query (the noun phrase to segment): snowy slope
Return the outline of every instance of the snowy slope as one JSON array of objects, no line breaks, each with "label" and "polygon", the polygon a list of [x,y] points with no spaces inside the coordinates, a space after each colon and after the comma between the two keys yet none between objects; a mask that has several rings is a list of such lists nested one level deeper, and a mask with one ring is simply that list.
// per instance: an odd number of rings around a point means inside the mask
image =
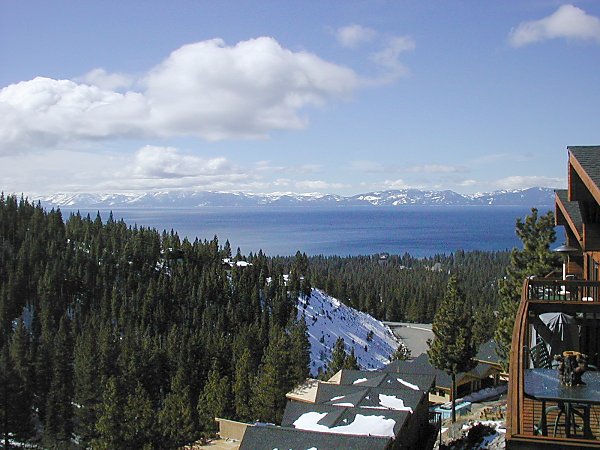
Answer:
[{"label": "snowy slope", "polygon": [[[319,369],[325,370],[325,366],[330,359],[332,350],[338,337],[341,336],[345,341],[347,352],[354,348],[355,354],[362,369],[371,370],[381,368],[389,361],[389,357],[396,349],[399,343],[389,328],[368,314],[356,310],[343,304],[338,300],[317,289],[313,289],[310,298],[299,298],[298,305],[298,319],[304,315],[308,329],[311,348],[311,375],[317,375]],[[367,341],[367,335],[370,331],[374,332],[371,340]]]}]

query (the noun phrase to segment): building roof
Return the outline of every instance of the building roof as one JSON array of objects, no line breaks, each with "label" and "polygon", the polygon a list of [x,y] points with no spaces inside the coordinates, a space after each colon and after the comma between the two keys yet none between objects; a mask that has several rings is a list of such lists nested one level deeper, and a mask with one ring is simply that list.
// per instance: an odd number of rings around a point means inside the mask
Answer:
[{"label": "building roof", "polygon": [[350,407],[367,408],[384,408],[414,411],[424,397],[425,392],[420,390],[415,390],[408,388],[400,389],[396,388],[347,386],[341,386],[322,384],[319,388],[316,398],[316,403]]},{"label": "building roof", "polygon": [[[338,450],[340,447],[340,436],[336,434],[299,430],[294,428],[271,426],[256,426],[254,427],[249,427],[240,446],[240,450],[271,450],[275,449],[296,450],[306,450],[312,448],[323,450]],[[347,450],[383,450],[387,449],[391,442],[390,438],[367,436],[361,436],[345,435],[343,442],[343,448]]]},{"label": "building roof", "polygon": [[[344,439],[349,435],[375,436],[391,438],[398,435],[411,414],[406,411],[383,409],[342,407],[323,404],[309,404],[291,401],[287,404],[282,421],[282,426],[309,431],[320,431],[333,434],[344,435]],[[340,444],[338,435],[338,447]]]},{"label": "building roof", "polygon": [[569,146],[567,148],[571,154],[579,163],[596,187],[600,187],[600,146]]},{"label": "building roof", "polygon": [[571,222],[572,222],[576,229],[572,230],[577,232],[579,239],[583,234],[583,218],[581,213],[580,204],[578,201],[569,201],[568,190],[557,190],[555,191],[557,198],[560,203],[561,208],[564,208],[564,212],[568,215]]},{"label": "building roof", "polygon": [[291,391],[286,394],[286,398],[290,399],[312,403],[314,404],[319,384],[324,383],[318,380],[309,378],[302,383],[298,385]]},{"label": "building roof", "polygon": [[[435,386],[451,388],[451,376],[445,372],[434,367],[430,362],[427,354],[423,353],[416,358],[412,360],[401,362],[404,364],[395,364],[391,367],[386,366],[383,370],[392,370],[395,366],[404,378],[409,373],[417,374],[428,374],[435,377]],[[457,385],[462,384],[463,380],[470,378],[468,377],[480,378],[477,371],[474,369],[473,371],[466,373],[460,373],[456,375],[456,381]]]},{"label": "building roof", "polygon": [[[382,372],[376,372],[353,370],[343,370],[339,379],[339,385],[354,385],[364,387],[376,387],[400,389],[413,389],[413,386],[417,386],[422,392],[427,392],[433,386],[435,379],[434,373],[431,367],[426,367],[410,365],[396,365],[394,361],[382,369]],[[409,370],[411,369],[416,369],[416,371]],[[408,370],[404,370],[406,366]]]},{"label": "building roof", "polygon": [[474,359],[483,362],[491,364],[500,364],[501,359],[497,352],[497,343],[493,340],[489,340],[489,341],[479,346],[478,352]]}]

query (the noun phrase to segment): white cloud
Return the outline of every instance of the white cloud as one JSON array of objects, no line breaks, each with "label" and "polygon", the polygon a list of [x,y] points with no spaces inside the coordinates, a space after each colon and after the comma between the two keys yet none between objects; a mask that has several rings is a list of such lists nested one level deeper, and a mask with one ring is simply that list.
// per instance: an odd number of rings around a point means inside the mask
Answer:
[{"label": "white cloud", "polygon": [[416,46],[415,42],[410,36],[396,36],[389,39],[386,46],[381,50],[371,55],[371,59],[378,65],[386,71],[384,78],[378,81],[388,82],[392,81],[401,76],[404,76],[408,74],[408,70],[400,61],[400,55],[403,53],[414,50]]},{"label": "white cloud", "polygon": [[529,44],[550,39],[561,38],[588,40],[594,40],[600,43],[600,20],[596,17],[589,15],[581,9],[569,4],[562,6],[551,15],[542,19],[538,20],[521,23],[516,29],[511,30],[509,37],[509,42],[512,46],[519,47]]},{"label": "white cloud", "polygon": [[463,180],[457,183],[458,186],[464,187],[468,187],[476,185],[478,183],[476,180],[470,179],[466,179],[468,180]]},{"label": "white cloud", "polygon": [[414,166],[407,169],[407,172],[418,173],[460,173],[467,172],[468,168],[461,166],[448,165],[436,164],[425,164],[427,165]]},{"label": "white cloud", "polygon": [[382,183],[386,190],[387,189],[406,189],[412,187],[406,183],[402,179],[398,179],[396,180],[386,180]]},{"label": "white cloud", "polygon": [[350,163],[351,169],[366,173],[379,173],[386,172],[390,170],[388,166],[385,166],[381,163],[375,161],[367,160],[355,160]]},{"label": "white cloud", "polygon": [[439,174],[462,173],[470,171],[467,167],[463,166],[436,164],[414,165],[416,166],[404,167],[399,165],[385,164],[379,162],[367,160],[355,160],[350,163],[351,169],[367,173],[432,173]]},{"label": "white cloud", "polygon": [[178,149],[171,147],[160,147],[147,145],[139,150],[135,155],[134,162],[134,166],[132,172],[134,177],[143,179],[195,177],[201,176],[221,174],[231,172],[232,166],[225,158],[221,157],[209,159],[205,159],[197,156],[181,154]]},{"label": "white cloud", "polygon": [[350,186],[340,183],[332,183],[320,180],[306,180],[304,181],[299,181],[295,183],[296,188],[301,190],[324,191],[330,189],[340,189],[347,188]]},{"label": "white cloud", "polygon": [[67,80],[56,80],[39,77],[32,80],[11,85],[0,90],[0,115],[3,119],[0,123],[0,155],[54,145],[59,142],[83,139],[92,140],[104,138],[142,135],[147,132],[144,122],[148,120],[149,102],[142,94],[130,92],[124,94],[103,90],[95,86],[80,84]]},{"label": "white cloud", "polygon": [[194,136],[209,140],[240,138],[265,138],[272,130],[299,129],[306,126],[308,120],[303,114],[304,108],[321,105],[330,100],[348,98],[361,82],[353,70],[328,62],[311,53],[290,51],[282,47],[272,38],[262,37],[227,46],[220,38],[183,46],[150,71],[137,83],[145,88],[139,92],[120,93],[107,88],[123,84],[126,80],[99,70],[93,71],[85,77],[86,82],[99,84],[81,84],[68,80],[57,80],[41,77],[8,86],[0,90],[0,155],[51,146],[61,142],[104,139],[119,137],[147,137]]},{"label": "white cloud", "polygon": [[107,73],[105,69],[101,68],[97,68],[90,71],[79,79],[74,80],[77,81],[96,86],[104,90],[118,90],[122,88],[130,88],[133,82],[133,78],[125,74],[119,73]]},{"label": "white cloud", "polygon": [[364,43],[370,42],[376,37],[377,33],[372,29],[356,24],[351,25],[340,28],[335,31],[335,35],[337,40],[342,46],[350,48],[355,48]]},{"label": "white cloud", "polygon": [[566,186],[566,180],[563,178],[557,178],[541,176],[511,176],[500,179],[493,182],[493,186],[499,189],[521,189],[533,187],[540,187],[563,188]]}]

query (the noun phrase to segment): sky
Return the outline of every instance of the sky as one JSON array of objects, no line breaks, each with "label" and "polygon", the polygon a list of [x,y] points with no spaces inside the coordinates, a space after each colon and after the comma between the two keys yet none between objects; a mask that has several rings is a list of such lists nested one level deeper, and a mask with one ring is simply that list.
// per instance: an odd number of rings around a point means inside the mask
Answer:
[{"label": "sky", "polygon": [[481,0],[206,1],[106,0],[96,2],[7,0],[0,3],[0,191],[33,197],[61,192],[127,192],[189,189],[218,191],[324,193],[347,195],[381,190],[412,188],[470,193],[540,186],[566,188],[567,145],[600,145],[600,2],[593,0],[566,2],[550,0],[501,1]]}]

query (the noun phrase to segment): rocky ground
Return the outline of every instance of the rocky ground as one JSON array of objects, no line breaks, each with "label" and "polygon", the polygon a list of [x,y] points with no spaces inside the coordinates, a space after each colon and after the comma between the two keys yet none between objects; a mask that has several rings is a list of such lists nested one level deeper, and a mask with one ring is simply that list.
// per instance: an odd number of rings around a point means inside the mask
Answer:
[{"label": "rocky ground", "polygon": [[505,448],[505,439],[504,441],[506,402],[505,398],[500,400],[491,402],[473,403],[470,413],[456,418],[457,422],[452,425],[448,419],[442,425],[442,439],[437,441],[434,449],[441,450],[450,449],[454,450],[471,449],[489,449],[496,450]]}]

